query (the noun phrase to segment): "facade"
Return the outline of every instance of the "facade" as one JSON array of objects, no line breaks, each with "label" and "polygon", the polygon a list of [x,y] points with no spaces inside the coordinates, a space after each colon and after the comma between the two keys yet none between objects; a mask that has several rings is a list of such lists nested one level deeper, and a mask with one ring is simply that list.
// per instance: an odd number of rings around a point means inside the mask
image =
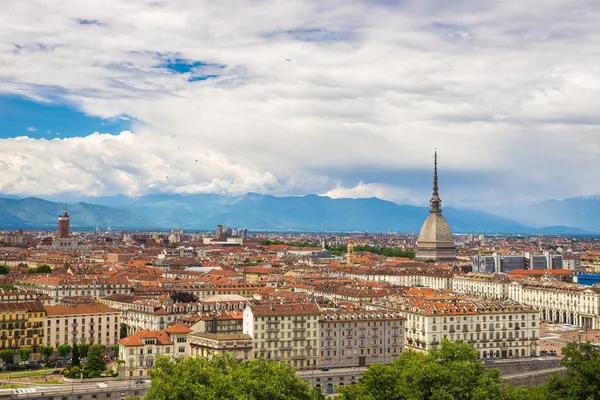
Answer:
[{"label": "facade", "polygon": [[406,318],[406,348],[418,351],[427,351],[440,344],[442,339],[468,343],[479,352],[481,358],[513,358],[526,357],[539,354],[540,336],[540,312],[510,300],[484,299],[473,299],[448,291],[436,291],[429,289],[413,288],[408,290],[405,295],[386,299],[385,306],[396,310]]},{"label": "facade", "polygon": [[182,325],[173,325],[166,330],[156,331],[150,331],[142,330],[137,332],[118,341],[119,347],[119,359],[125,361],[122,372],[125,377],[131,377],[148,376],[148,371],[153,368],[156,357],[165,355],[182,358],[190,354],[190,343],[189,336],[192,330]]},{"label": "facade", "polygon": [[45,312],[41,301],[31,301],[3,302],[0,303],[0,344],[2,349],[10,349],[31,348],[35,354],[39,346],[43,345],[44,329],[44,320]]},{"label": "facade", "polygon": [[511,283],[509,290],[510,298],[522,304],[530,306],[540,311],[542,320],[546,321],[570,324],[597,330],[600,325],[600,287],[592,287],[576,284],[552,282],[528,281],[516,281]]},{"label": "facade", "polygon": [[46,295],[52,299],[53,304],[58,304],[63,297],[84,296],[90,296],[95,300],[113,294],[130,294],[132,289],[127,278],[121,277],[117,278],[98,276],[80,276],[76,277],[64,276],[37,276],[30,276],[14,282],[14,286],[22,290],[33,290]]},{"label": "facade", "polygon": [[[147,299],[137,296],[130,296],[114,295],[101,299],[102,303],[121,311],[121,321],[127,325],[128,333],[130,335],[140,330],[154,331],[165,330],[171,324],[180,319],[190,315],[201,313],[223,312],[231,310],[243,310],[248,301],[199,302],[191,303],[166,303],[151,299]],[[230,329],[240,332],[239,327],[239,322],[235,321],[224,322],[219,326],[223,329]],[[224,314],[223,319],[229,319]]]},{"label": "facade", "polygon": [[430,213],[421,228],[417,242],[416,260],[452,261],[456,261],[456,250],[454,240],[449,226],[442,214],[441,205],[441,200],[438,193],[437,158],[437,154],[435,152],[433,194],[430,203]]},{"label": "facade", "polygon": [[190,348],[192,356],[198,356],[210,359],[213,355],[217,355],[225,353],[230,353],[237,359],[241,361],[253,359],[253,349],[252,338],[249,334],[235,333],[210,333],[196,332],[191,334],[190,339]]},{"label": "facade", "polygon": [[471,273],[469,274],[455,276],[452,280],[452,289],[453,291],[475,297],[486,298],[505,299],[509,297],[509,289],[512,279],[504,274],[493,274]]},{"label": "facade", "polygon": [[526,252],[528,253],[506,255],[499,253],[494,253],[491,255],[476,255],[471,258],[473,272],[490,273],[510,272],[510,271],[523,269],[536,270],[563,269],[563,257],[560,255],[552,254],[548,252],[541,254]]},{"label": "facade", "polygon": [[52,346],[56,348],[61,344],[84,343],[110,345],[116,344],[119,337],[120,320],[120,312],[98,303],[92,304],[62,305],[46,306],[46,322],[45,327],[46,331],[44,344],[48,346]]},{"label": "facade", "polygon": [[288,304],[251,305],[244,310],[243,320],[244,332],[253,338],[253,358],[264,357],[268,359],[287,362],[292,366],[300,370],[313,369],[317,368],[319,357],[319,320],[322,311],[315,303],[296,303]]},{"label": "facade", "polygon": [[399,356],[404,348],[404,339],[405,319],[398,312],[382,311],[350,310],[352,311],[331,311],[323,313],[319,319],[319,366],[328,368],[359,367],[374,364],[387,364]]}]

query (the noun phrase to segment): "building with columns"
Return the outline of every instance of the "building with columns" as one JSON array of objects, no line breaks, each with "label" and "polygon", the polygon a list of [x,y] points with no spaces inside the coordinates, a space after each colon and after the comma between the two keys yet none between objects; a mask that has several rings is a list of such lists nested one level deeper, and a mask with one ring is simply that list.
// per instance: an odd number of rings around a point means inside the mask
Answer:
[{"label": "building with columns", "polygon": [[515,281],[510,284],[509,291],[510,298],[520,303],[541,311],[541,319],[545,321],[569,324],[596,330],[600,325],[600,287],[593,287],[569,283],[564,283],[552,281]]}]

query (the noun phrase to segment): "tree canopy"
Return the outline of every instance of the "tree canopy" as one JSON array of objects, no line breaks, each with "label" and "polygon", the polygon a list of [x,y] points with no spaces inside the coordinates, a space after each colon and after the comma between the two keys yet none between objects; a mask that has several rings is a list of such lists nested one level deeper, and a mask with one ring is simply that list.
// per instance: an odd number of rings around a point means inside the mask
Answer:
[{"label": "tree canopy", "polygon": [[53,355],[54,349],[52,346],[41,346],[40,348],[40,352],[44,359],[47,359]]},{"label": "tree canopy", "polygon": [[246,361],[238,361],[230,354],[216,355],[210,360],[199,357],[188,357],[182,360],[165,357],[158,357],[155,362],[154,368],[149,374],[151,381],[151,387],[145,400],[177,400],[181,399],[210,400],[311,400],[325,399],[319,390],[310,390],[308,384],[300,379],[295,373],[294,369],[284,362],[278,362],[261,359]]},{"label": "tree canopy", "polygon": [[183,292],[175,291],[170,294],[170,298],[175,302],[186,303],[196,302],[198,301],[198,297],[193,294],[194,293],[188,292]]},{"label": "tree canopy", "polygon": [[30,348],[23,348],[19,349],[19,355],[20,361],[28,361],[32,353],[32,349]]},{"label": "tree canopy", "polygon": [[418,400],[425,399],[446,400],[469,399],[478,400],[497,399],[501,397],[500,374],[497,369],[486,369],[477,359],[477,351],[467,344],[442,340],[441,347],[435,348],[428,353],[418,353],[410,350],[403,353],[399,358],[388,365],[377,364],[370,366],[364,374],[359,384],[341,387],[342,399],[347,400],[390,400],[411,399]]},{"label": "tree canopy", "polygon": [[3,265],[0,265],[0,274],[8,274],[9,272],[9,268],[5,265],[1,264]]},{"label": "tree canopy", "polygon": [[12,364],[14,361],[14,355],[13,350],[5,349],[7,350],[0,350],[0,358],[4,363],[8,364]]},{"label": "tree canopy", "polygon": [[548,389],[548,399],[574,400],[578,399],[593,400],[600,400],[600,350],[593,347],[589,341],[588,342],[579,344],[574,342],[568,343],[562,350],[563,358],[560,363],[567,368],[567,374],[563,377],[555,376],[551,378],[547,385]]},{"label": "tree canopy", "polygon": [[62,344],[58,346],[57,350],[59,354],[60,357],[64,358],[68,356],[71,352],[72,349],[70,345],[66,344]]},{"label": "tree canopy", "polygon": [[106,349],[104,345],[96,344],[91,346],[88,352],[86,364],[84,368],[84,376],[90,378],[99,376],[105,370],[106,364],[104,360],[104,355]]},{"label": "tree canopy", "polygon": [[41,265],[40,265],[35,268],[33,268],[29,269],[29,273],[38,274],[43,274],[52,273],[52,270],[50,266],[45,264]]}]

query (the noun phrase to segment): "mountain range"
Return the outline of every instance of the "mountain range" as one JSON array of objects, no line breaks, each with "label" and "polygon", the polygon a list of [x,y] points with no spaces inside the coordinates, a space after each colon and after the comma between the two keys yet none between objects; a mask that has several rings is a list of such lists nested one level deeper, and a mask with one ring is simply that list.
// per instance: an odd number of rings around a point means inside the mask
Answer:
[{"label": "mountain range", "polygon": [[[427,207],[401,205],[376,198],[348,199],[333,199],[325,196],[311,195],[296,197],[278,197],[253,193],[238,196],[228,196],[213,194],[179,195],[171,194],[157,194],[134,198],[119,196],[93,198],[94,203],[80,202],[68,205],[72,229],[94,229],[97,225],[102,229],[164,229],[181,228],[191,230],[212,230],[217,224],[242,227],[255,231],[328,231],[418,232],[429,211]],[[534,207],[535,212],[523,209],[500,216],[482,211],[445,207],[443,213],[455,233],[519,233],[584,234],[600,231],[600,218],[596,221],[581,217],[581,211],[565,211],[573,204],[580,206],[582,201],[549,202]],[[0,198],[0,229],[55,229],[57,216],[64,211],[64,204],[33,197],[25,198]],[[585,212],[600,210],[600,198],[590,199],[596,206],[586,203]],[[544,213],[551,215],[556,224],[547,228],[542,224]]]}]

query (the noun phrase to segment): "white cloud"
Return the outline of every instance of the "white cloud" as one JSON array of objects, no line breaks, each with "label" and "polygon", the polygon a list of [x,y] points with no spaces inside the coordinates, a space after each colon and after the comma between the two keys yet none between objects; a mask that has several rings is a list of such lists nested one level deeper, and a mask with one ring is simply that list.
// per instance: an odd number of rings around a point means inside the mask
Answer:
[{"label": "white cloud", "polygon": [[33,126],[30,126],[25,129],[29,132],[36,132],[37,130],[37,128]]},{"label": "white cloud", "polygon": [[[6,55],[0,65],[0,93],[20,94],[38,100],[60,97],[92,115],[108,118],[127,115],[144,124],[134,125],[134,134],[124,133],[115,137],[101,135],[59,140],[2,140],[3,171],[13,172],[0,175],[0,193],[24,193],[139,194],[152,191],[240,193],[251,190],[277,194],[326,193],[332,196],[376,196],[398,201],[427,203],[430,191],[399,180],[365,178],[364,170],[404,171],[430,169],[432,148],[441,150],[441,167],[448,173],[495,177],[482,185],[451,179],[444,182],[442,196],[448,204],[491,204],[600,192],[594,173],[600,166],[596,99],[600,93],[600,58],[595,51],[600,34],[599,11],[590,1],[558,2],[483,2],[409,1],[400,3],[335,0],[326,2],[284,0],[186,3],[110,0],[96,6],[72,0],[57,1],[25,0],[6,4],[0,18],[0,51]],[[175,74],[163,67],[167,55],[211,64],[196,72],[220,77],[188,83],[191,74]],[[351,181],[341,175],[354,170]],[[97,21],[82,25],[77,20]]]}]

